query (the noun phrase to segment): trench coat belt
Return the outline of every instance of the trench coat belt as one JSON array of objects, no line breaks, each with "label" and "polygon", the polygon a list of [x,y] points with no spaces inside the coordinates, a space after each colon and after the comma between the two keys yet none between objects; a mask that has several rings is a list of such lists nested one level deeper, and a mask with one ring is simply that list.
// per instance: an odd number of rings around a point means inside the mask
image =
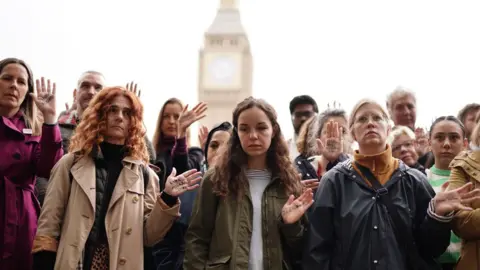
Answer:
[{"label": "trench coat belt", "polygon": [[[34,185],[31,183],[22,184],[18,184],[12,181],[7,177],[3,176],[4,188],[4,194],[0,194],[0,196],[4,196],[4,229],[2,253],[3,253],[3,259],[12,255],[15,247],[15,240],[17,233],[17,229],[19,225],[28,226],[28,224],[20,224],[19,217],[21,211],[25,211],[25,209],[17,209],[17,204],[16,206],[17,198],[17,189],[27,190],[31,192],[33,198],[34,200]],[[18,199],[22,200],[24,198],[18,198]],[[38,208],[37,205],[33,207]]]}]

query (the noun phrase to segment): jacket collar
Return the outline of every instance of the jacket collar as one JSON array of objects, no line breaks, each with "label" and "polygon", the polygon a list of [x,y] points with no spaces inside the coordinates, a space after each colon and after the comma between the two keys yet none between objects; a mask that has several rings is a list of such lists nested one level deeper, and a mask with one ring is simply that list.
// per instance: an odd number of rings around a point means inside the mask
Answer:
[{"label": "jacket collar", "polygon": [[394,159],[392,153],[391,147],[387,144],[386,150],[378,154],[372,155],[362,155],[356,150],[354,154],[354,159],[356,162],[372,171],[372,172],[382,174],[388,171],[394,164]]},{"label": "jacket collar", "polygon": [[[96,196],[95,192],[96,188],[96,168],[95,161],[92,155],[79,157],[78,161],[74,163],[70,171],[73,177],[88,198],[93,211],[95,211],[95,200]],[[109,204],[109,208],[128,190],[133,188],[137,194],[144,194],[143,185],[141,185],[142,189],[134,188],[139,185],[134,185],[140,178],[141,173],[139,167],[145,162],[135,159],[132,157],[127,156],[122,160],[124,166],[120,174]]]},{"label": "jacket collar", "polygon": [[[333,170],[337,170],[341,173],[347,176],[347,178],[356,182],[361,185],[370,189],[372,189],[363,179],[361,175],[354,169],[352,164],[353,160],[349,159],[345,161],[339,164],[342,164],[331,169]],[[400,160],[399,159],[399,164],[397,169],[393,172],[392,177],[391,175],[392,180],[388,181],[385,185],[387,187],[393,184],[399,179],[403,176],[404,176],[410,173],[406,172],[410,169]]]}]

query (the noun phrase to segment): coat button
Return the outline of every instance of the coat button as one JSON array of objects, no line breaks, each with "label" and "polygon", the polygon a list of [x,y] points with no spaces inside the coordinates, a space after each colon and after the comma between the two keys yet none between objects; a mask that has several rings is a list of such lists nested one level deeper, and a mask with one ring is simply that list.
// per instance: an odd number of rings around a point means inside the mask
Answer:
[{"label": "coat button", "polygon": [[137,195],[135,195],[132,200],[133,203],[137,203],[139,199]]},{"label": "coat button", "polygon": [[373,225],[373,229],[376,230],[379,228],[375,225],[374,227]]},{"label": "coat button", "polygon": [[310,174],[307,173],[307,177],[310,177]]},{"label": "coat button", "polygon": [[126,232],[127,235],[130,235],[132,232],[132,228],[128,228]]},{"label": "coat button", "polygon": [[125,265],[126,261],[126,259],[122,257],[121,259],[120,257],[119,264],[121,265]]},{"label": "coat button", "polygon": [[296,162],[300,165],[301,165],[301,162],[300,161]]},{"label": "coat button", "polygon": [[373,263],[376,264],[378,263],[378,260],[373,260]]},{"label": "coat button", "polygon": [[376,197],[372,197],[372,200],[376,200]]}]

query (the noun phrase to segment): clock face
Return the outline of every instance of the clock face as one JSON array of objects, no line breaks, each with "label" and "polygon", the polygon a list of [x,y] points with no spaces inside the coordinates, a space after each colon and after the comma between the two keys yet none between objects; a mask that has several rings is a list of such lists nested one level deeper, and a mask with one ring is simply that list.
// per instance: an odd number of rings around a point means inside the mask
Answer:
[{"label": "clock face", "polygon": [[203,87],[213,90],[234,89],[241,87],[241,54],[231,53],[209,53],[204,56],[203,77]]},{"label": "clock face", "polygon": [[217,84],[222,85],[229,85],[233,82],[236,72],[237,72],[234,59],[231,57],[223,56],[213,59],[208,68],[208,72],[211,74],[212,78]]}]

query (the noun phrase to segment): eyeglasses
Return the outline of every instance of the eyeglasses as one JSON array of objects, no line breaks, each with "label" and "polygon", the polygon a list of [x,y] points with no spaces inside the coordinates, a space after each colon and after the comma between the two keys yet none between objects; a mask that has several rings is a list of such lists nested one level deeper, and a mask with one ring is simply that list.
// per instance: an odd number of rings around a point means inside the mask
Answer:
[{"label": "eyeglasses", "polygon": [[412,140],[408,141],[407,141],[402,144],[398,144],[392,145],[392,152],[397,152],[401,151],[403,145],[406,148],[411,148],[413,147],[414,149],[414,141]]}]

